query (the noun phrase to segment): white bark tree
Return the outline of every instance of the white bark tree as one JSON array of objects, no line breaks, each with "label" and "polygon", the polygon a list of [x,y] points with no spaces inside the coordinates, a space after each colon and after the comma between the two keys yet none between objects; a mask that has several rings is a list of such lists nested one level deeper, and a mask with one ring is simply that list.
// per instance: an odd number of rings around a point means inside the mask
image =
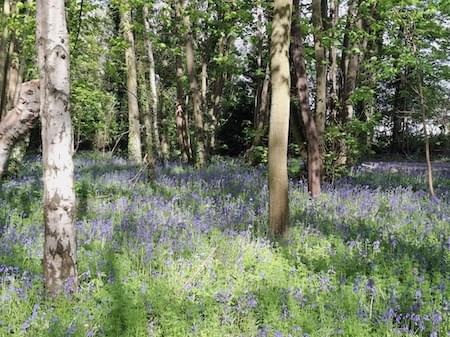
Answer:
[{"label": "white bark tree", "polygon": [[38,57],[40,76],[40,105],[42,129],[43,159],[44,205],[45,236],[43,266],[44,270],[44,282],[47,292],[52,295],[57,295],[69,286],[75,286],[77,282],[75,226],[76,200],[74,186],[73,142],[71,117],[69,110],[70,80],[69,70],[70,66],[68,33],[65,12],[65,0],[37,0],[36,6],[37,14],[37,35]]}]

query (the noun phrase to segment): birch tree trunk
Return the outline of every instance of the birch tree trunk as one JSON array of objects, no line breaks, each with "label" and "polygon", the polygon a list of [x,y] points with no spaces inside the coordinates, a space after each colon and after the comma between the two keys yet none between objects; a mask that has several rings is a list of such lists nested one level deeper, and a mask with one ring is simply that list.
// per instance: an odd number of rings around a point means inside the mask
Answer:
[{"label": "birch tree trunk", "polygon": [[140,165],[142,162],[141,137],[140,132],[139,107],[138,105],[137,86],[136,61],[134,37],[131,26],[130,18],[131,16],[130,10],[128,9],[121,9],[121,22],[125,40],[128,45],[125,54],[127,70],[127,84],[129,125],[128,144],[128,150],[129,158]]},{"label": "birch tree trunk", "polygon": [[[296,78],[296,82],[297,92],[299,100],[302,120],[305,128],[305,133],[307,140],[307,158],[308,180],[308,190],[311,196],[315,198],[319,196],[321,192],[321,153],[320,149],[321,139],[313,114],[310,109],[308,83],[305,56],[303,44],[303,38],[299,27],[296,20],[293,20],[291,31],[292,39],[291,52]],[[294,0],[294,18],[297,19],[301,16],[299,5],[299,0]]]},{"label": "birch tree trunk", "polygon": [[0,178],[6,173],[7,165],[10,153],[16,142],[32,128],[39,115],[40,107],[40,102],[39,81],[37,80],[36,80],[21,84],[19,91],[20,91],[18,102],[14,109],[10,110],[0,122]]},{"label": "birch tree trunk", "polygon": [[43,160],[44,204],[45,236],[43,265],[44,269],[44,282],[47,292],[52,295],[56,295],[67,289],[75,289],[77,282],[75,226],[76,200],[74,186],[73,141],[71,119],[69,109],[70,86],[69,57],[69,38],[66,21],[64,0],[38,0],[36,8],[38,54],[40,77],[40,105],[42,129]]},{"label": "birch tree trunk", "polygon": [[[187,70],[189,81],[190,90],[193,109],[193,115],[195,124],[196,138],[195,136],[196,150],[196,165],[200,167],[204,166],[206,164],[207,156],[205,143],[204,124],[202,111],[201,107],[202,107],[201,91],[199,87],[195,63],[194,41],[189,14],[184,13],[183,18],[184,27],[186,31],[186,42],[185,46]],[[180,0],[182,8],[185,8],[184,0]]]},{"label": "birch tree trunk", "polygon": [[269,137],[269,151],[268,167],[269,189],[269,219],[271,236],[279,238],[285,236],[288,228],[289,214],[288,187],[287,158],[289,126],[290,102],[290,78],[289,55],[290,31],[292,7],[292,0],[274,0],[274,11],[271,40],[271,73],[272,95]]},{"label": "birch tree trunk", "polygon": [[153,51],[153,46],[151,41],[149,37],[151,33],[151,30],[149,22],[149,12],[148,5],[144,3],[143,8],[144,21],[145,33],[145,40],[149,65],[150,89],[150,93],[152,120],[152,132],[154,139],[154,145],[158,154],[161,150],[158,120],[159,122],[158,113],[158,99],[156,78],[155,63]]}]

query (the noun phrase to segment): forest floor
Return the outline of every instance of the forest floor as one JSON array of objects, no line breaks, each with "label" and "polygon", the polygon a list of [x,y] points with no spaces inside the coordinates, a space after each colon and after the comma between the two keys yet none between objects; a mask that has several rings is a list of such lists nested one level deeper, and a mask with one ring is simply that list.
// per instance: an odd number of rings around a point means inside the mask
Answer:
[{"label": "forest floor", "polygon": [[309,199],[303,181],[290,180],[291,225],[288,242],[280,245],[266,240],[268,191],[265,167],[247,167],[237,160],[215,159],[211,165],[201,171],[175,164],[157,168],[155,180],[151,181],[137,168],[121,158],[106,158],[91,154],[84,154],[76,159],[76,186],[78,198],[78,217],[77,221],[79,288],[74,295],[66,294],[51,302],[43,296],[41,269],[43,234],[41,167],[39,161],[30,159],[16,178],[5,181],[0,188],[0,336],[167,336],[243,337],[411,336],[442,337],[450,335],[450,173],[446,170],[437,171],[435,178],[437,197],[430,200],[427,194],[422,166],[413,169],[383,164],[355,169],[351,176],[325,187],[321,197],[313,201]]}]

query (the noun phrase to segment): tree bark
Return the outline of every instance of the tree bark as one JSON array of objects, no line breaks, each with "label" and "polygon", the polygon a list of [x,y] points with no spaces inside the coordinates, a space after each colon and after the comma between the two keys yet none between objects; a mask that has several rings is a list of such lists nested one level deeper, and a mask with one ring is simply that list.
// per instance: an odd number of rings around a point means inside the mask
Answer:
[{"label": "tree bark", "polygon": [[[227,76],[227,72],[220,69],[216,79],[215,79],[213,92],[211,96],[211,105],[208,110],[209,124],[208,131],[209,135],[208,140],[208,148],[212,151],[214,151],[216,147],[216,135],[218,124],[218,115],[219,113],[223,90],[224,88]],[[219,39],[218,45],[219,57],[224,57],[228,52],[231,48],[232,43],[233,39],[229,39],[228,44],[224,36]]]},{"label": "tree bark", "polygon": [[[433,183],[432,163],[431,160],[430,145],[429,138],[426,121],[426,107],[424,95],[423,90],[423,86],[422,82],[423,82],[422,74],[419,74],[418,79],[418,89],[419,101],[423,126],[423,130],[425,143],[425,150],[427,169],[427,184],[429,193],[431,197],[435,197],[435,193]],[[415,45],[414,48],[415,50]]]},{"label": "tree bark", "polygon": [[353,118],[353,104],[351,100],[351,96],[356,86],[356,81],[359,68],[360,54],[361,52],[359,43],[350,38],[351,31],[356,29],[361,31],[362,27],[362,20],[358,16],[358,5],[357,0],[352,0],[349,5],[347,17],[347,22],[346,31],[344,39],[344,43],[342,69],[341,69],[343,76],[341,103],[341,113],[340,120],[345,123]]},{"label": "tree bark", "polygon": [[311,196],[315,198],[319,196],[321,192],[321,150],[320,152],[321,137],[313,115],[310,109],[308,83],[305,56],[303,44],[303,37],[296,21],[300,16],[299,0],[294,0],[294,18],[291,29],[292,40],[291,49],[291,55],[296,76],[296,84],[300,107],[301,115],[307,140],[307,158],[308,180],[308,190]]},{"label": "tree bark", "polygon": [[125,54],[127,70],[127,84],[129,125],[128,142],[128,150],[129,158],[138,164],[142,164],[142,157],[139,112],[137,89],[136,59],[134,38],[130,20],[131,14],[129,9],[121,10],[121,21],[124,37],[128,45]]},{"label": "tree bark", "polygon": [[321,139],[325,129],[326,106],[327,92],[327,76],[326,53],[325,47],[322,42],[322,38],[324,33],[324,24],[322,18],[322,0],[312,0],[312,20],[314,28],[314,43],[316,67],[316,89],[315,112],[315,122],[319,139]]},{"label": "tree bark", "polygon": [[8,18],[11,13],[11,8],[9,0],[4,0],[3,5],[3,10],[1,23],[4,24],[1,34],[0,45],[0,120],[2,119],[5,112],[6,104],[5,99],[6,101],[7,77],[9,65],[9,45],[10,43],[9,38],[10,34],[7,23]]},{"label": "tree bark", "polygon": [[20,91],[18,103],[15,108],[9,111],[0,123],[0,178],[6,173],[7,165],[10,153],[17,141],[33,127],[39,115],[40,107],[39,81],[37,80],[24,83],[20,86]]},{"label": "tree bark", "polygon": [[145,33],[145,41],[147,50],[147,54],[149,63],[149,73],[150,93],[152,120],[152,132],[154,139],[154,145],[158,154],[161,150],[161,146],[160,142],[159,129],[158,120],[159,122],[158,113],[158,99],[156,78],[155,63],[153,51],[153,47],[152,43],[150,39],[151,30],[149,22],[149,12],[148,5],[144,3],[143,8],[144,21]]},{"label": "tree bark", "polygon": [[[354,111],[353,104],[351,97],[356,87],[356,82],[359,69],[361,46],[358,42],[351,38],[351,34],[352,30],[362,30],[362,22],[361,18],[358,18],[358,0],[350,0],[347,16],[346,31],[344,36],[344,40],[341,61],[341,76],[340,107],[339,120],[342,127],[354,117]],[[349,157],[349,150],[345,138],[339,138],[336,145],[337,151],[337,155],[335,165],[338,166],[348,165]]]},{"label": "tree bark", "polygon": [[56,295],[66,290],[74,290],[77,283],[76,252],[75,227],[76,200],[74,186],[74,175],[72,126],[69,108],[70,87],[69,54],[69,38],[66,21],[64,0],[55,0],[51,2],[44,0],[37,0],[37,30],[38,54],[40,77],[40,105],[42,129],[43,157],[44,207],[45,232],[44,255],[43,263],[44,269],[44,281],[45,287],[49,294]]},{"label": "tree bark", "polygon": [[257,118],[255,118],[256,125],[255,128],[255,134],[253,139],[252,146],[248,150],[245,155],[245,156],[251,163],[256,164],[259,162],[259,158],[256,156],[255,149],[262,144],[264,137],[267,133],[267,131],[269,124],[269,110],[268,110],[270,98],[270,63],[267,63],[265,72],[265,76],[262,88],[260,95],[258,106]]},{"label": "tree bark", "polygon": [[176,58],[177,70],[176,68],[177,76],[177,87],[176,110],[176,121],[177,135],[178,141],[180,148],[182,157],[182,161],[186,163],[192,160],[192,153],[191,149],[190,136],[189,136],[187,119],[184,112],[184,96],[183,83],[184,71],[182,63],[181,56],[177,54]]},{"label": "tree bark", "polygon": [[[181,153],[182,160],[184,163],[191,162],[193,158],[192,150],[189,132],[188,121],[185,111],[185,106],[184,102],[185,98],[183,79],[185,74],[183,64],[181,52],[176,53],[176,85],[177,91],[175,113],[177,136],[179,146]],[[182,3],[177,0],[175,11],[175,19],[177,23],[176,27],[176,34],[179,35],[181,30],[178,23],[182,21]]]},{"label": "tree bark", "polygon": [[144,158],[144,163],[148,168],[149,175],[152,177],[154,176],[154,167],[155,161],[154,154],[153,137],[152,130],[153,126],[152,119],[153,115],[151,112],[151,106],[149,96],[149,90],[147,84],[148,82],[146,76],[147,74],[145,70],[146,66],[140,59],[138,62],[138,71],[139,75],[138,82],[142,116],[142,120],[144,128],[144,133],[143,138],[145,151]]},{"label": "tree bark", "polygon": [[[261,102],[262,96],[261,98],[264,82],[264,75],[262,75],[263,68],[264,36],[264,26],[263,26],[265,18],[264,11],[261,1],[259,1],[256,7],[256,48],[257,56],[256,61],[257,71],[256,80],[257,82],[255,94],[254,111],[254,124],[256,127],[259,123],[260,116],[259,115]],[[268,65],[268,66],[270,70],[270,65]]]},{"label": "tree bark", "polygon": [[275,0],[274,5],[274,13],[271,40],[271,73],[272,95],[269,137],[269,161],[268,165],[269,195],[269,218],[271,235],[276,238],[280,238],[286,235],[288,227],[289,215],[288,186],[287,159],[289,125],[290,103],[290,78],[289,55],[290,31],[292,7],[292,0]]},{"label": "tree bark", "polygon": [[[195,160],[198,167],[201,167],[205,165],[207,160],[207,156],[205,142],[204,124],[201,106],[202,106],[201,91],[198,83],[195,62],[194,39],[189,15],[184,12],[183,19],[184,27],[186,31],[186,36],[185,47],[187,71],[189,79],[190,92],[193,108],[193,115],[195,124],[196,138],[195,136],[196,150],[196,156]],[[180,0],[181,2],[180,7],[185,8],[184,0]]]},{"label": "tree bark", "polygon": [[[329,53],[329,59],[330,64],[329,73],[329,80],[331,84],[330,107],[330,113],[334,121],[337,117],[338,101],[338,90],[337,71],[338,67],[337,62],[337,49],[334,43],[332,42]],[[333,32],[336,26],[339,16],[339,0],[331,0],[330,13],[330,27]]]}]

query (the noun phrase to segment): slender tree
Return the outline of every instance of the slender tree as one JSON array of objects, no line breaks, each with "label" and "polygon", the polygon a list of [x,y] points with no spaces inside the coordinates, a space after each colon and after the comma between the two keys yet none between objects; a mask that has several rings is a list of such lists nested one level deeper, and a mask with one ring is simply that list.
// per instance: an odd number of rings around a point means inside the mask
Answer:
[{"label": "slender tree", "polygon": [[125,53],[127,72],[127,83],[128,105],[129,132],[128,135],[128,151],[130,159],[139,164],[142,163],[141,136],[140,133],[140,121],[138,99],[137,84],[136,59],[134,37],[131,24],[131,11],[128,7],[128,4],[124,4],[122,9],[120,7],[121,23],[125,40],[128,44]]},{"label": "slender tree", "polygon": [[292,6],[292,0],[275,0],[274,5],[274,9],[271,39],[271,73],[272,95],[269,137],[269,158],[268,167],[269,189],[269,216],[271,235],[274,237],[283,237],[287,232],[289,217],[288,185],[287,158],[289,126],[290,102],[290,78],[289,55],[290,33]]},{"label": "slender tree", "polygon": [[55,295],[60,293],[68,287],[76,285],[77,281],[75,229],[74,223],[76,211],[75,207],[76,201],[74,186],[74,175],[72,126],[69,108],[70,82],[69,69],[69,37],[67,29],[64,0],[37,0],[37,32],[38,54],[40,77],[40,102],[42,133],[43,157],[44,207],[45,233],[44,255],[43,259],[45,287],[50,294]]},{"label": "slender tree", "polygon": [[[184,83],[185,70],[183,65],[182,48],[179,48],[176,52],[175,58],[176,74],[176,93],[175,115],[177,139],[183,162],[187,163],[193,161],[193,154],[189,132],[189,125],[187,116],[185,110],[185,103]],[[177,35],[181,34],[183,28],[182,21],[182,11],[183,3],[177,0],[175,6],[175,32]]]},{"label": "slender tree", "polygon": [[[293,63],[296,80],[296,84],[300,107],[302,121],[304,126],[307,143],[307,158],[308,180],[308,189],[313,199],[321,194],[321,164],[320,141],[321,137],[318,130],[314,116],[310,108],[309,98],[308,81],[306,67],[305,56],[303,44],[303,37],[297,21],[300,17],[301,13],[300,14],[299,0],[294,0],[294,17],[291,29],[292,40],[291,49],[291,55]],[[316,92],[318,96],[323,93]]]},{"label": "slender tree", "polygon": [[312,0],[312,19],[314,30],[314,39],[316,78],[315,112],[315,122],[317,130],[319,136],[323,135],[325,128],[326,109],[327,91],[327,75],[326,54],[326,50],[323,44],[322,39],[325,32],[324,25],[323,11],[325,10],[321,0]]},{"label": "slender tree", "polygon": [[185,0],[179,0],[180,2],[179,6],[184,9],[183,22],[186,36],[185,37],[185,48],[187,71],[189,79],[189,84],[192,104],[196,135],[195,139],[196,147],[196,165],[200,167],[206,164],[207,156],[205,142],[204,126],[202,108],[201,89],[198,83],[195,59],[195,52],[194,48],[195,43],[191,25],[190,17],[187,11]]},{"label": "slender tree", "polygon": [[10,33],[7,22],[8,18],[11,13],[11,7],[10,0],[5,0],[3,3],[3,10],[1,14],[1,23],[4,25],[1,32],[0,43],[0,119],[2,118],[6,111],[7,85],[9,65],[10,39]]},{"label": "slender tree", "polygon": [[156,76],[156,67],[155,63],[153,50],[153,46],[152,42],[150,38],[151,33],[151,29],[149,21],[150,16],[149,13],[148,5],[144,3],[143,8],[143,13],[145,32],[145,42],[147,51],[147,55],[149,63],[149,75],[150,93],[152,120],[152,129],[147,131],[152,133],[155,147],[158,154],[160,151],[160,141],[158,119],[158,98]]}]

